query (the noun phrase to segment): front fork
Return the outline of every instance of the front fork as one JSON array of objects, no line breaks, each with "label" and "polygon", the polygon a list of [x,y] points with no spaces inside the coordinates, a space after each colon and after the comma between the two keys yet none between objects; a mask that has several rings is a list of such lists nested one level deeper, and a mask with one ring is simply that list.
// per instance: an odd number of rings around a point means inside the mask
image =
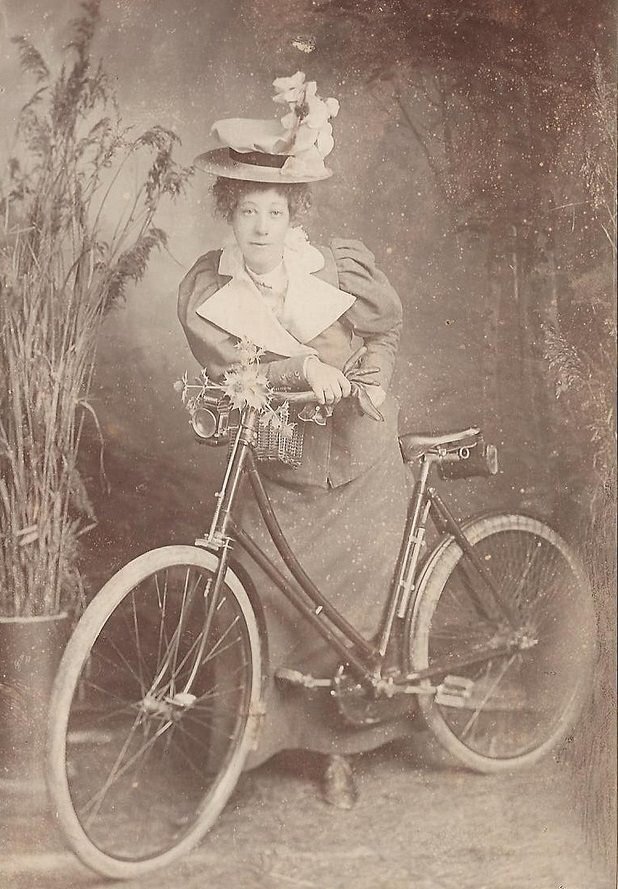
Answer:
[{"label": "front fork", "polygon": [[253,408],[247,408],[241,415],[241,421],[228,459],[226,471],[220,491],[216,493],[217,503],[209,532],[207,537],[196,540],[196,544],[215,551],[229,542],[230,538],[228,532],[231,521],[231,512],[240,484],[244,468],[250,448],[253,443],[256,433],[258,421],[258,411]]},{"label": "front fork", "polygon": [[229,532],[232,521],[231,511],[240,486],[246,461],[257,430],[258,412],[255,408],[248,408],[241,413],[241,421],[228,460],[226,471],[220,491],[216,493],[217,503],[208,536],[195,541],[196,545],[202,546],[218,554],[218,566],[210,594],[210,600],[205,620],[203,638],[207,637],[218,602],[221,590],[225,580],[230,558],[231,539]]},{"label": "front fork", "polygon": [[[243,412],[240,425],[231,449],[221,490],[216,494],[217,504],[208,535],[195,541],[196,545],[209,549],[218,555],[217,569],[213,580],[209,580],[202,594],[207,603],[200,643],[194,655],[192,667],[181,691],[182,695],[189,695],[203,656],[208,637],[217,608],[229,565],[231,538],[228,532],[231,521],[231,512],[240,483],[249,448],[253,441],[259,415],[255,409],[250,408]],[[164,677],[174,662],[174,641],[171,640],[168,654],[153,684],[154,689]],[[189,614],[191,602],[182,609],[178,625],[175,630],[176,648],[179,644],[183,628],[185,612]],[[190,595],[194,595],[196,590],[192,590]]]}]

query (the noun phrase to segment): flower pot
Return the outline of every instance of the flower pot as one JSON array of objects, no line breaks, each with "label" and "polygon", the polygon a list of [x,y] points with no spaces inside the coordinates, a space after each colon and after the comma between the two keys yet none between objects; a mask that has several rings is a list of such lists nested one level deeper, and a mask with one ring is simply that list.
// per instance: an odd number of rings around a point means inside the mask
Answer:
[{"label": "flower pot", "polygon": [[0,791],[6,800],[20,801],[19,805],[44,804],[45,792],[43,762],[48,708],[51,689],[61,656],[69,634],[70,627],[67,614],[50,616],[30,617],[0,617]]}]

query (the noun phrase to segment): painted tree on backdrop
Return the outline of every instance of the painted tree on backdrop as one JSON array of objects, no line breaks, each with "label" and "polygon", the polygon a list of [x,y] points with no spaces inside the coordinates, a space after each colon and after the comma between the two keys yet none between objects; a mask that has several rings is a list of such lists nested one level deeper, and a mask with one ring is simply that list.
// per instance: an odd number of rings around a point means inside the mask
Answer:
[{"label": "painted tree on backdrop", "polygon": [[[600,644],[598,680],[586,720],[588,731],[580,732],[571,757],[580,781],[577,794],[590,836],[608,862],[614,857],[615,782],[614,685],[616,442],[615,376],[616,152],[614,58],[615,10],[606,2],[543,0],[505,4],[491,0],[461,0],[457,5],[425,0],[412,4],[404,0],[326,0],[314,8],[322,29],[315,43],[333,59],[341,59],[341,34],[346,31],[348,51],[341,64],[365,76],[378,101],[395,103],[402,122],[423,153],[444,210],[445,226],[453,233],[475,229],[486,237],[498,301],[510,288],[516,305],[514,334],[520,342],[520,372],[507,371],[520,392],[511,392],[496,349],[490,369],[498,381],[497,398],[522,398],[531,420],[549,418],[550,438],[539,428],[533,431],[546,453],[555,453],[554,490],[565,493],[554,505],[570,516],[591,575],[597,602]],[[489,311],[487,337],[494,340]]]},{"label": "painted tree on backdrop", "polygon": [[[496,381],[492,396],[533,426],[530,437],[543,447],[532,459],[552,460],[553,496],[558,521],[568,516],[586,556],[597,598],[601,646],[599,680],[584,736],[575,758],[590,833],[611,859],[615,797],[614,684],[616,425],[614,368],[616,359],[615,276],[616,247],[615,182],[615,9],[607,0],[591,4],[585,0],[524,0],[506,3],[495,0],[379,0],[327,0],[299,4],[278,23],[270,22],[271,49],[291,45],[308,53],[306,68],[321,57],[338,76],[365,83],[366,92],[408,135],[434,183],[435,213],[453,243],[473,234],[485,243],[489,281],[483,339],[494,344],[484,371]],[[496,330],[501,323],[519,346],[518,364],[504,363]],[[245,0],[245,11],[259,18],[263,0]]]},{"label": "painted tree on backdrop", "polygon": [[[606,454],[614,445],[615,418],[611,409],[612,305],[612,221],[607,215],[615,190],[604,153],[611,150],[611,119],[599,122],[610,106],[614,8],[605,0],[592,6],[584,0],[537,0],[505,4],[494,0],[464,0],[446,4],[438,0],[380,0],[326,0],[298,5],[269,26],[272,48],[289,45],[290,33],[299,35],[292,45],[312,49],[306,65],[323,58],[337,76],[364,82],[377,107],[382,107],[422,155],[434,187],[434,211],[452,242],[473,238],[484,243],[489,293],[480,312],[485,341],[493,344],[484,372],[497,382],[491,394],[495,400],[522,402],[533,441],[546,440],[545,426],[533,427],[549,414],[557,441],[563,437],[566,413],[554,396],[565,394],[566,376],[560,370],[560,354],[572,357],[571,344],[598,385],[585,406],[585,436],[594,440],[589,466],[557,459],[552,475],[562,479],[568,499],[589,499],[590,486],[602,493],[611,481],[611,463]],[[501,366],[499,326],[508,326],[510,339],[518,340],[519,368]],[[263,1],[245,0],[245,13],[259,17]],[[583,281],[594,282],[588,306],[582,307]],[[557,374],[557,392],[548,383],[548,357]],[[573,448],[581,454],[581,432],[573,429]],[[591,352],[601,338],[602,347],[596,361]],[[605,176],[603,198],[599,198],[599,178]],[[608,218],[600,220],[600,199]]]}]

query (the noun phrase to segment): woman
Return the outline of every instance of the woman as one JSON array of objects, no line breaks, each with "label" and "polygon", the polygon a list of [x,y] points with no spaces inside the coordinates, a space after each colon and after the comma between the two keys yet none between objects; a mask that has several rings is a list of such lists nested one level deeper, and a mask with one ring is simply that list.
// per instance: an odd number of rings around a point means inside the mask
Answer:
[{"label": "woman", "polygon": [[[213,189],[216,209],[231,225],[234,241],[199,258],[180,286],[179,315],[193,353],[215,381],[238,362],[238,344],[248,338],[264,352],[260,360],[273,388],[312,390],[321,408],[306,422],[296,416],[304,432],[303,461],[296,469],[277,462],[262,464],[262,476],[283,530],[306,572],[329,599],[368,637],[376,634],[394,569],[406,516],[406,478],[397,443],[397,402],[388,392],[401,330],[401,302],[361,242],[335,239],[325,248],[316,249],[292,226],[310,205],[309,183],[330,176],[322,160],[333,144],[329,120],[338,110],[335,100],[320,100],[312,83],[299,74],[274,83],[290,112],[279,122],[235,119],[216,123],[212,129],[222,146],[199,157],[195,164],[217,177]],[[312,632],[271,582],[250,564],[266,614],[271,676],[266,699],[267,717],[250,767],[282,749],[311,749],[328,755],[324,787],[325,800],[346,809],[357,799],[350,767],[342,755],[374,747],[402,733],[406,726],[354,729],[337,714],[328,692],[282,686],[273,676],[281,666],[318,677],[333,677],[338,660],[318,635]],[[251,500],[244,505],[241,524],[266,553],[277,558],[256,507]],[[366,382],[352,386],[343,371],[360,344],[365,350],[356,370],[367,371]]]}]

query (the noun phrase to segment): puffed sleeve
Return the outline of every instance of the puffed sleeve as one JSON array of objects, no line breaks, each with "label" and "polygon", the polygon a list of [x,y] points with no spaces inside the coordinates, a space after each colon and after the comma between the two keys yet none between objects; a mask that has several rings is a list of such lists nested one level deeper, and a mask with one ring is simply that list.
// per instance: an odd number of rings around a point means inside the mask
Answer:
[{"label": "puffed sleeve", "polygon": [[388,389],[394,368],[402,327],[402,306],[398,295],[383,272],[376,267],[374,255],[358,240],[333,239],[331,246],[339,278],[339,288],[356,296],[356,301],[344,316],[355,334],[364,341],[367,351],[361,363],[362,368],[379,368],[378,380],[383,389]]},{"label": "puffed sleeve", "polygon": [[180,284],[178,300],[178,315],[192,353],[202,367],[206,366],[212,379],[218,379],[238,359],[235,354],[233,338],[227,333],[199,316],[196,310],[204,301],[215,293],[221,285],[217,273],[220,251],[211,251],[198,259]]}]

